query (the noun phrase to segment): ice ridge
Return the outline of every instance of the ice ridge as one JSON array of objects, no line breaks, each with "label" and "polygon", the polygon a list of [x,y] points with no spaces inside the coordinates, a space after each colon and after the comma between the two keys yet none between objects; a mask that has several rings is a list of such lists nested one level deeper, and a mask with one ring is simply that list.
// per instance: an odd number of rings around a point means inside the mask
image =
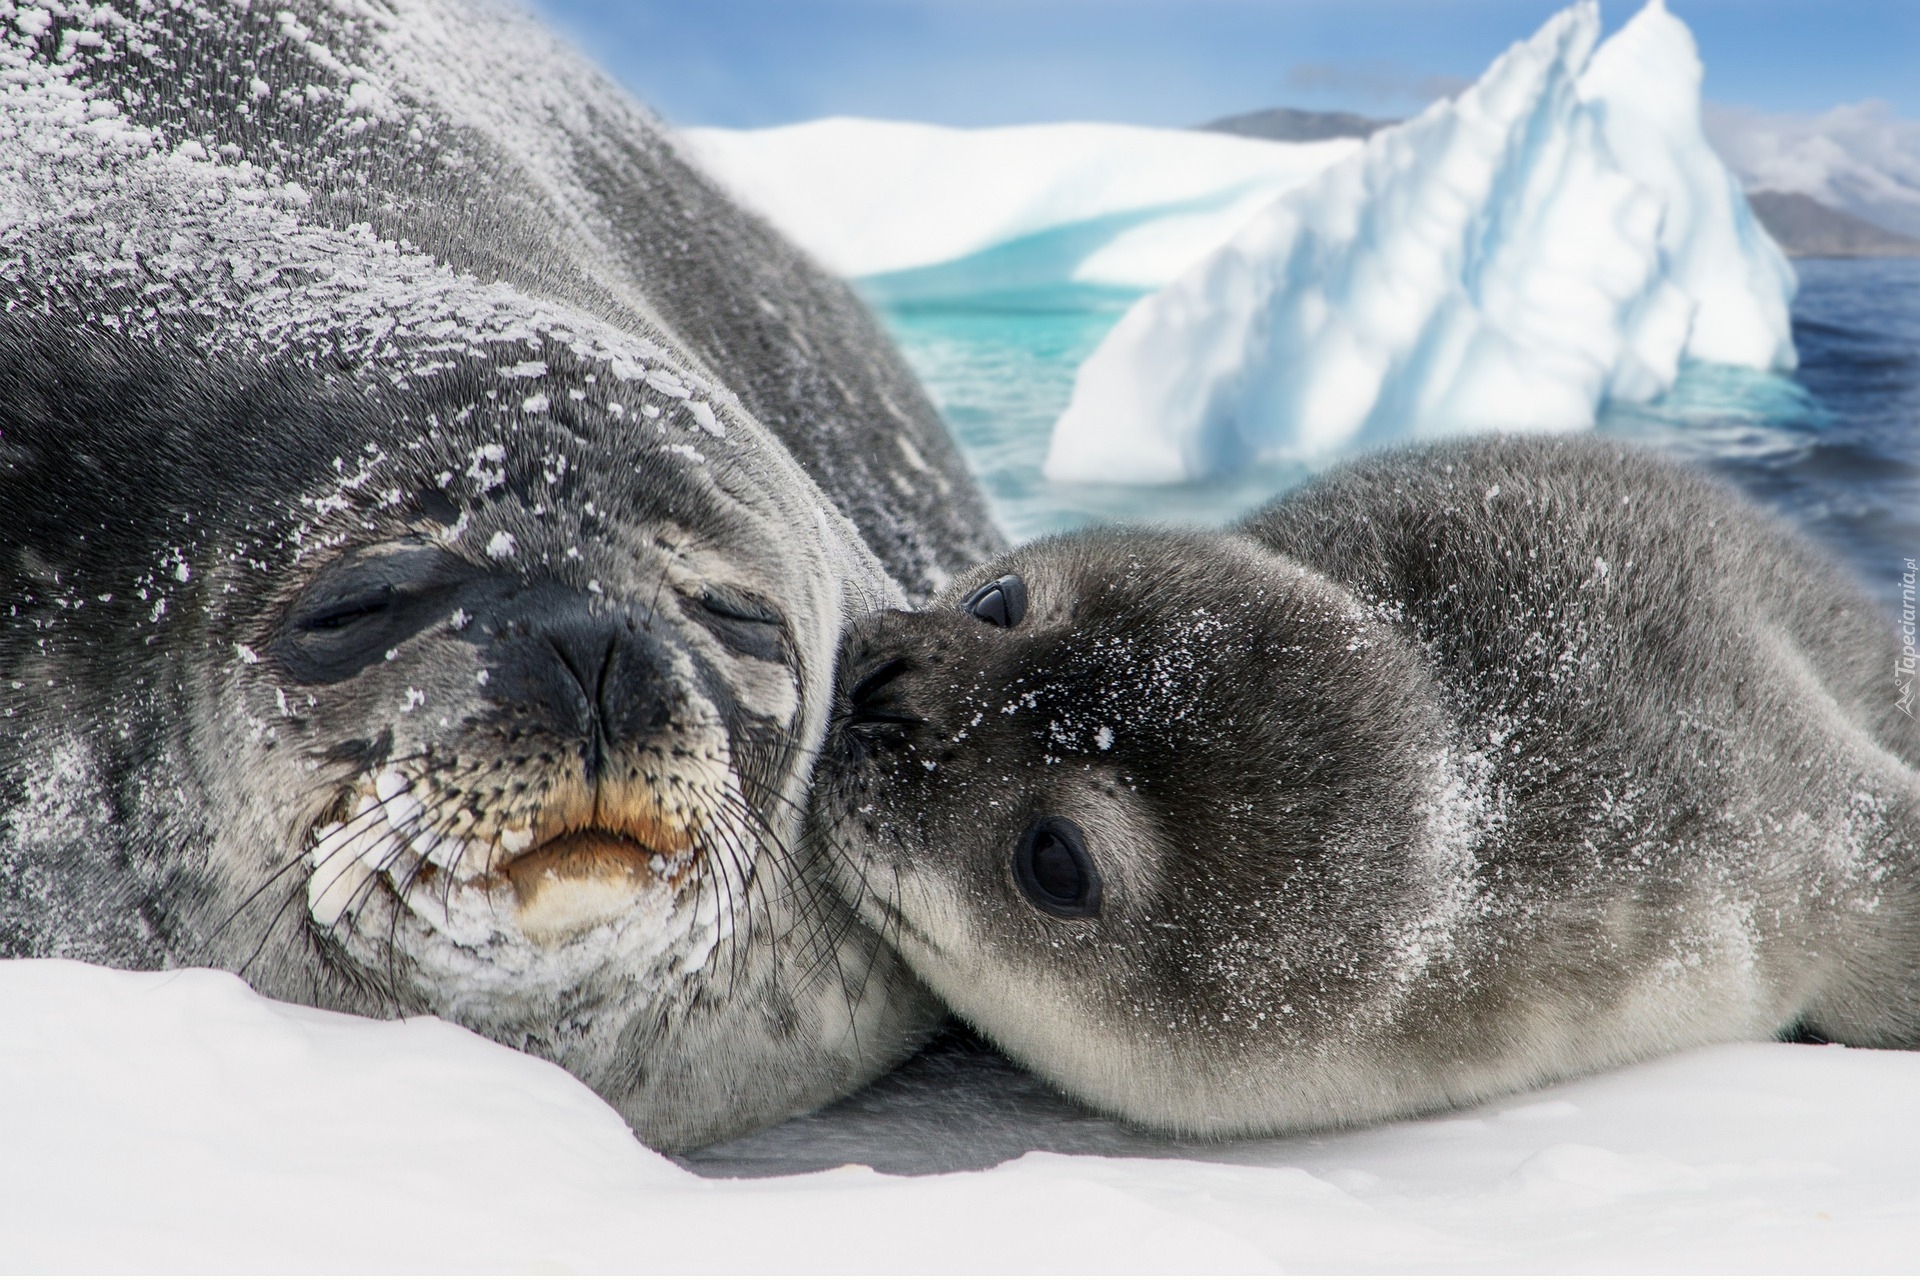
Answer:
[{"label": "ice ridge", "polygon": [[[1354,138],[1286,144],[1221,134],[1109,124],[1068,123],[977,129],[851,118],[832,118],[761,130],[687,129],[678,136],[683,151],[742,202],[763,215],[830,270],[850,279],[897,276],[947,264],[984,265],[992,288],[1005,283],[1005,263],[976,260],[1027,244],[1016,283],[1029,286],[1068,282],[1134,288],[1158,288],[1224,240],[1276,197],[1360,149]],[[961,269],[944,275],[955,292],[972,292],[980,273]]]}]

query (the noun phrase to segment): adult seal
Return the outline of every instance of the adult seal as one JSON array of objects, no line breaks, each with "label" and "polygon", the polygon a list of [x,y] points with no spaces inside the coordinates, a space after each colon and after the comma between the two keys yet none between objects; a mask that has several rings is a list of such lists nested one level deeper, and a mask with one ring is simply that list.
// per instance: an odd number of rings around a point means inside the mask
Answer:
[{"label": "adult seal", "polygon": [[849,1091],[908,1052],[936,1015],[928,996],[823,887],[799,840],[812,760],[825,726],[838,632],[849,613],[917,597],[1001,545],[930,406],[856,300],[683,164],[650,117],[526,18],[482,3],[318,1],[270,6],[6,5],[0,52],[0,956],[71,956],[121,966],[219,965],[278,998],[370,1014],[431,1012],[561,1063],[608,1098],[649,1143],[679,1149],[752,1129]]},{"label": "adult seal", "polygon": [[1104,531],[1034,543],[966,576],[924,612],[880,614],[850,634],[842,705],[816,797],[843,889],[935,992],[1023,1064],[1094,1107],[1184,1134],[1223,1136],[1359,1123],[1432,1110],[1697,1045],[1794,1033],[1870,1047],[1920,1043],[1920,733],[1896,703],[1894,628],[1837,569],[1802,540],[1717,484],[1611,443],[1513,438],[1377,456],[1342,468],[1224,534]]}]

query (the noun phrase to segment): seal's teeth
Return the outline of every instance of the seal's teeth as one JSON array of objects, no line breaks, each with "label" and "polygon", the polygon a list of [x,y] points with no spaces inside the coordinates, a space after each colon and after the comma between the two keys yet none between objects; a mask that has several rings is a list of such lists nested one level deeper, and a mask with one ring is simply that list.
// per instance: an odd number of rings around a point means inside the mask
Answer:
[{"label": "seal's teeth", "polygon": [[383,798],[383,810],[388,825],[395,830],[409,829],[424,812],[424,805],[409,791],[401,791],[388,798]]},{"label": "seal's teeth", "polygon": [[533,842],[533,834],[530,828],[503,828],[499,835],[499,845],[510,855],[517,855],[531,846]]},{"label": "seal's teeth", "polygon": [[429,862],[441,865],[449,853],[439,848],[447,839],[444,834],[429,828],[412,831],[408,838],[413,853]]},{"label": "seal's teeth", "polygon": [[345,823],[331,823],[315,831],[315,842],[309,852],[309,863],[317,868],[326,866],[335,856],[345,850],[352,841]]},{"label": "seal's teeth", "polygon": [[429,890],[427,886],[417,881],[407,887],[404,900],[409,908],[436,929],[443,929],[447,922],[448,912],[438,893]]},{"label": "seal's teeth", "polygon": [[466,845],[466,858],[461,870],[461,878],[479,881],[487,878],[507,860],[496,843],[482,840],[467,840]]},{"label": "seal's teeth", "polygon": [[432,864],[455,874],[461,880],[473,879],[482,874],[482,868],[475,865],[478,859],[468,858],[466,842],[455,837],[442,834],[431,834],[413,841],[413,850]]},{"label": "seal's teeth", "polygon": [[392,890],[409,900],[423,888],[426,877],[422,873],[426,864],[409,849],[403,848],[401,852],[387,861],[382,868],[382,872]]},{"label": "seal's teeth", "polygon": [[317,866],[308,879],[307,890],[310,916],[323,928],[333,928],[343,916],[351,912],[371,874],[364,864],[355,859],[341,859],[330,865]]},{"label": "seal's teeth", "polygon": [[374,779],[374,788],[377,798],[384,803],[409,791],[411,785],[404,775],[394,770],[385,770]]},{"label": "seal's teeth", "polygon": [[384,871],[398,861],[407,848],[405,840],[388,828],[377,827],[360,836],[355,843],[355,853],[359,860],[372,870]]}]

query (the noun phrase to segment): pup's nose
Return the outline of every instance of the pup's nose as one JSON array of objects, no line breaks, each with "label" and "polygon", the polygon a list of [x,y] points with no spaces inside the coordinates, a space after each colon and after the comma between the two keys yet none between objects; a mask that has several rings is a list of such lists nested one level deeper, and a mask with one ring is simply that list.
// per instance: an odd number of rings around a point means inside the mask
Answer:
[{"label": "pup's nose", "polygon": [[871,729],[883,726],[914,725],[925,724],[925,718],[914,713],[901,695],[896,682],[911,670],[911,662],[903,656],[868,657],[856,668],[849,672],[850,680],[844,695],[846,727],[853,730]]}]

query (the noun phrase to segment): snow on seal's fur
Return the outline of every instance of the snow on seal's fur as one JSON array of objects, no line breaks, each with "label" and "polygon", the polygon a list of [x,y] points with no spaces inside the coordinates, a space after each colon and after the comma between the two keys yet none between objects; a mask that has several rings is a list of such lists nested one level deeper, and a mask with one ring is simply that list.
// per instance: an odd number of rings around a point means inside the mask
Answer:
[{"label": "snow on seal's fur", "polygon": [[[185,5],[145,6],[131,19],[110,5],[0,6],[15,28],[0,51],[0,275],[16,292],[6,307],[71,305],[82,294],[95,325],[157,338],[190,317],[204,349],[242,350],[264,359],[295,351],[375,364],[397,384],[465,360],[489,366],[501,346],[557,341],[585,358],[608,360],[624,380],[658,369],[696,396],[716,395],[714,385],[663,344],[448,265],[357,222],[342,228],[307,216],[313,192],[293,175],[309,161],[294,155],[258,160],[233,143],[210,146],[183,123],[177,131],[134,125],[121,105],[89,84],[85,59],[153,58],[157,39],[179,38],[195,10]],[[550,35],[502,10],[487,17],[513,31],[459,32],[431,5],[400,16],[374,5],[344,1],[331,7],[337,29],[322,34],[285,11],[273,16],[287,60],[271,80],[254,75],[231,107],[243,122],[269,96],[295,99],[324,121],[319,132],[350,152],[375,120],[404,124],[415,143],[453,123],[482,132],[539,176],[544,206],[566,221],[582,251],[604,255],[590,211],[596,204],[549,134],[515,124],[557,113],[638,112],[619,98],[555,77],[541,62],[560,56]],[[472,163],[455,144],[438,156],[450,168]],[[518,65],[498,65],[502,48],[519,50]],[[621,301],[646,316],[645,302],[629,296]],[[423,85],[432,103],[410,100]]]}]

